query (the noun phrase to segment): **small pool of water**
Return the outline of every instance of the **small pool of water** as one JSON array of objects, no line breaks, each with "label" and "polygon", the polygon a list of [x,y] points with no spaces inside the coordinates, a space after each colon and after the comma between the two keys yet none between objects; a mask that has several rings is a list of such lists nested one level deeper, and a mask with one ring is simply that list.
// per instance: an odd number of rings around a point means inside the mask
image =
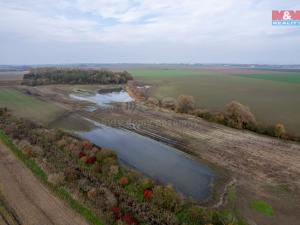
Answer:
[{"label": "small pool of water", "polygon": [[119,160],[123,163],[132,167],[144,174],[164,184],[172,184],[174,188],[185,196],[190,197],[198,201],[202,201],[206,200],[212,196],[212,188],[215,175],[213,171],[207,166],[191,158],[186,154],[167,145],[149,138],[126,130],[113,128],[97,123],[93,122],[96,127],[90,131],[77,132],[79,136],[90,141],[99,146],[112,149],[117,152]]},{"label": "small pool of water", "polygon": [[134,99],[130,97],[128,93],[126,91],[122,90],[120,91],[115,91],[108,93],[94,93],[96,94],[82,93],[70,94],[70,96],[73,100],[74,99],[82,101],[86,101],[94,103],[100,106],[104,106],[105,107],[109,106],[113,103],[123,103],[130,102],[134,101]]}]

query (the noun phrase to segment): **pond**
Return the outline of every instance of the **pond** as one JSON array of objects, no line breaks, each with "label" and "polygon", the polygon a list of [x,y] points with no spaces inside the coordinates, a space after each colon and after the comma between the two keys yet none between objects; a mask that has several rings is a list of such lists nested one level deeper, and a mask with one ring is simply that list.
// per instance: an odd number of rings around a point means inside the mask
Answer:
[{"label": "pond", "polygon": [[99,106],[105,107],[109,106],[113,103],[123,103],[130,102],[134,101],[134,99],[130,97],[128,93],[126,91],[122,90],[117,90],[115,91],[113,90],[108,92],[102,91],[97,91],[99,92],[93,94],[89,93],[83,93],[85,92],[77,93],[70,94],[70,98],[82,101],[86,101],[94,103]]},{"label": "pond", "polygon": [[112,149],[117,152],[120,162],[133,168],[159,182],[165,184],[171,184],[178,191],[186,197],[190,197],[197,201],[202,201],[206,200],[212,196],[212,188],[215,175],[213,171],[208,166],[204,165],[199,162],[194,160],[186,154],[178,150],[167,145],[127,130],[119,129],[106,126],[92,121],[95,126],[91,131],[83,131],[77,132],[79,136],[90,141],[99,146]]}]

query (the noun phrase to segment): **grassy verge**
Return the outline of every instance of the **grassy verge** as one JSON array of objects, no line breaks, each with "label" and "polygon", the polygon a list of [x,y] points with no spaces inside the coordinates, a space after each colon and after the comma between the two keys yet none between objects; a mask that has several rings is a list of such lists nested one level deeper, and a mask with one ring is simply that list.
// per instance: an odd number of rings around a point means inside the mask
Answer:
[{"label": "grassy verge", "polygon": [[258,212],[259,212],[266,216],[271,217],[275,214],[274,213],[272,206],[265,202],[266,201],[259,200],[255,200],[251,202],[251,208]]},{"label": "grassy verge", "polygon": [[99,218],[95,215],[89,209],[84,206],[78,201],[71,196],[64,188],[54,186],[47,181],[47,176],[41,168],[37,165],[35,161],[30,159],[23,154],[11,141],[7,135],[2,131],[0,129],[0,141],[1,141],[13,152],[15,156],[27,166],[37,178],[41,181],[48,187],[61,199],[65,201],[68,205],[70,207],[85,218],[90,224],[95,225],[104,225]]}]

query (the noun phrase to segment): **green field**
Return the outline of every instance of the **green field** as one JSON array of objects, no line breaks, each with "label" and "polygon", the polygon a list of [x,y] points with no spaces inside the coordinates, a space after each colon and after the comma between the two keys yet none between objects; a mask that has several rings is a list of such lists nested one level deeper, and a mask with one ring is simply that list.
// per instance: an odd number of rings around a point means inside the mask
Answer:
[{"label": "green field", "polygon": [[269,125],[272,125],[279,122],[284,124],[289,132],[300,134],[300,73],[258,71],[251,75],[248,70],[242,71],[241,69],[228,71],[212,70],[202,70],[150,69],[142,70],[130,70],[136,80],[145,84],[152,85],[151,95],[161,99],[168,96],[177,98],[180,94],[193,95],[197,104],[202,108],[207,108],[213,110],[222,110],[227,103],[233,100],[236,100],[244,104],[249,106],[259,122]]},{"label": "green field", "polygon": [[6,107],[10,109],[18,116],[31,119],[35,121],[40,123],[47,124],[52,121],[56,119],[56,118],[65,111],[55,104],[46,102],[26,95],[22,93],[17,90],[10,88],[6,88],[0,87],[0,107]]},{"label": "green field", "polygon": [[164,69],[163,69],[147,69],[143,70],[134,70],[130,72],[136,77],[144,77],[142,78],[151,77],[176,77],[187,76],[198,75],[200,74],[199,71],[185,70]]},{"label": "green field", "polygon": [[264,80],[276,81],[281,82],[296,83],[300,84],[300,74],[294,73],[281,73],[279,74],[243,74],[239,75],[239,76],[247,78],[261,79]]}]

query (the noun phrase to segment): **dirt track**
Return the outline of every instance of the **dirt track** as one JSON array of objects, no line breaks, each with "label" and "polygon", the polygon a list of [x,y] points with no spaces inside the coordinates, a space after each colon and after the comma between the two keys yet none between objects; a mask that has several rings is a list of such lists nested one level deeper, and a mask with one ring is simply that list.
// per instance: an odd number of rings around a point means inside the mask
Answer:
[{"label": "dirt track", "polygon": [[0,212],[0,225],[12,225],[16,224],[29,225],[89,225],[82,217],[78,215],[50,192],[47,188],[43,186],[23,164],[17,160],[7,147],[0,143],[0,187],[2,195],[5,199],[5,202],[9,205],[5,210],[14,216],[14,221],[9,222],[1,216],[1,209]]}]

